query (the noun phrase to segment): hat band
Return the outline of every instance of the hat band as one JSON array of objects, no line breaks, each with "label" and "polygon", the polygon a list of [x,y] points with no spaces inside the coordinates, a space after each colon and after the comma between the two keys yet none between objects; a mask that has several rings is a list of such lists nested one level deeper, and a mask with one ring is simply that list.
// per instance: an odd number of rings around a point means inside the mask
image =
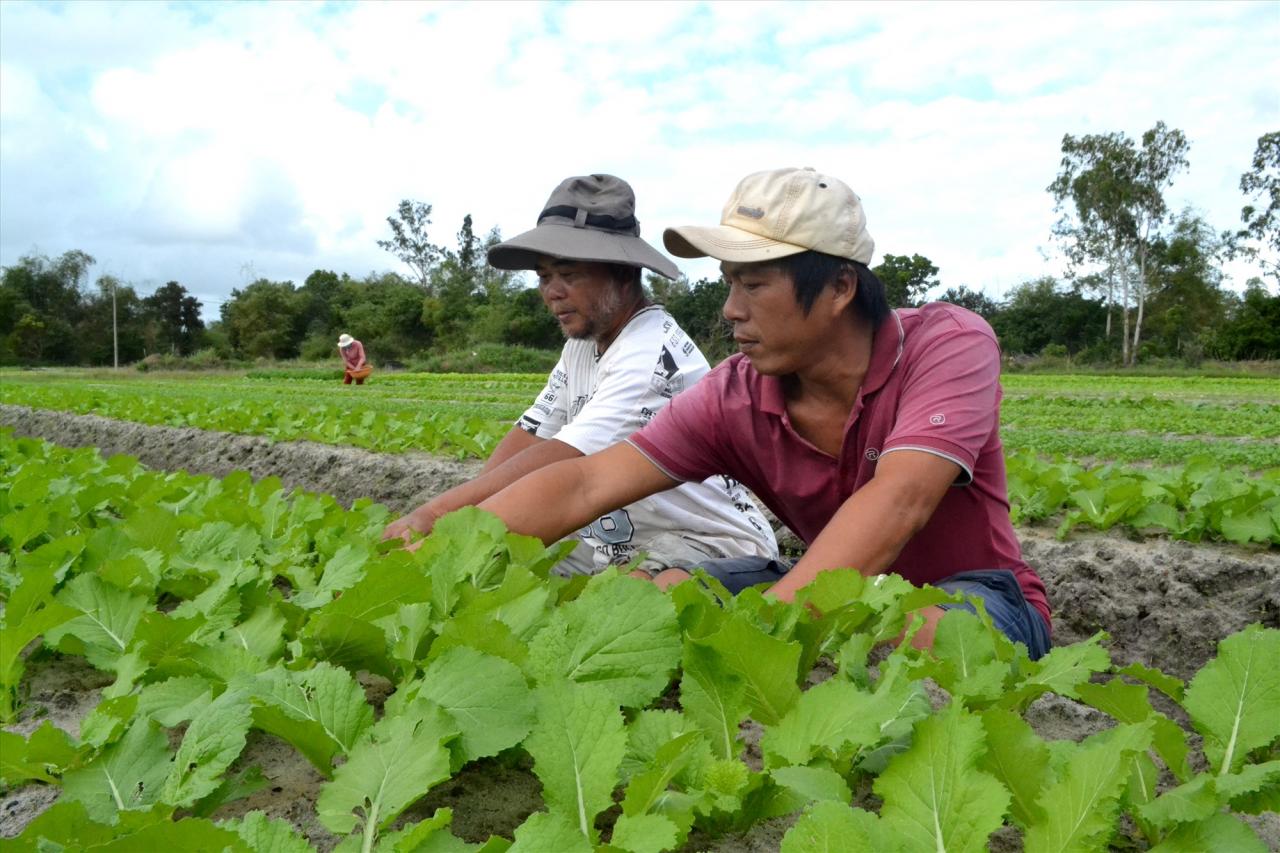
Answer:
[{"label": "hat band", "polygon": [[623,218],[619,218],[605,214],[593,214],[569,205],[559,205],[546,208],[539,216],[537,221],[540,225],[544,219],[551,217],[563,217],[574,221],[576,227],[582,227],[582,224],[606,230],[625,232],[632,232],[638,228],[638,222],[633,215]]}]

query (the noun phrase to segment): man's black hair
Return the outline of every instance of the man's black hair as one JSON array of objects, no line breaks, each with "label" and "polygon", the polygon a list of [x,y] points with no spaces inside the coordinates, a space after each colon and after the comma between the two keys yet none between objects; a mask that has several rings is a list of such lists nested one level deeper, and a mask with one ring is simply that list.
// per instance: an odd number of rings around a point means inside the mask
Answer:
[{"label": "man's black hair", "polygon": [[642,290],[642,268],[634,266],[621,264],[607,264],[610,277],[613,281],[626,287],[633,287]]},{"label": "man's black hair", "polygon": [[857,283],[854,302],[857,311],[870,321],[873,329],[877,328],[890,313],[884,285],[866,265],[860,262],[811,250],[772,261],[768,264],[789,274],[792,279],[797,300],[807,315],[823,289],[833,282],[841,271],[847,268],[856,275]]}]

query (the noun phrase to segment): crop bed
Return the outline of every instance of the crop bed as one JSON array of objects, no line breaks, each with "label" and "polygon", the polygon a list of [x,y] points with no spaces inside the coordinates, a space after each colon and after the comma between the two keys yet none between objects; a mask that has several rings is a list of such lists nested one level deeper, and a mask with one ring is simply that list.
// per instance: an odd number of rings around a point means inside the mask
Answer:
[{"label": "crop bed", "polygon": [[[1073,535],[1065,543],[1053,540],[1050,530],[1022,528],[1023,548],[1045,576],[1052,600],[1058,606],[1055,640],[1061,644],[1085,641],[1081,646],[1067,646],[1058,660],[1072,659],[1071,671],[1082,681],[1072,685],[1055,681],[1054,689],[1046,696],[1037,693],[1038,688],[1024,686],[1021,699],[1006,708],[988,698],[964,697],[966,689],[946,673],[934,672],[926,663],[915,659],[898,662],[896,657],[877,661],[863,675],[840,652],[849,642],[841,632],[828,635],[825,645],[819,643],[824,655],[810,675],[806,663],[815,655],[812,638],[807,640],[799,622],[791,623],[800,616],[765,615],[745,604],[739,609],[735,604],[725,612],[784,644],[796,644],[802,653],[793,670],[798,697],[815,695],[804,703],[816,703],[823,692],[815,692],[813,681],[825,679],[833,683],[823,690],[833,693],[850,685],[874,697],[877,689],[888,689],[882,682],[897,667],[910,674],[904,682],[929,684],[923,694],[934,714],[918,703],[914,706],[923,716],[912,720],[914,726],[938,727],[948,738],[972,735],[974,722],[995,719],[1001,710],[1019,715],[1036,734],[1052,743],[1051,755],[1066,756],[1067,744],[1081,744],[1075,754],[1081,765],[1101,759],[1107,739],[1099,733],[1115,727],[1119,718],[1126,736],[1136,738],[1132,743],[1141,744],[1146,736],[1133,727],[1147,725],[1154,732],[1157,726],[1170,736],[1169,726],[1154,716],[1156,708],[1183,726],[1192,727],[1186,712],[1157,690],[1150,714],[1139,710],[1140,719],[1132,721],[1132,709],[1123,712],[1104,696],[1095,696],[1092,705],[1081,701],[1082,682],[1090,679],[1091,674],[1141,661],[1168,671],[1175,678],[1188,679],[1212,657],[1219,640],[1253,622],[1276,628],[1280,616],[1280,561],[1273,551],[1232,546],[1194,546],[1160,539],[1154,545],[1099,534]],[[214,714],[215,692],[218,697],[227,695],[233,686],[229,673],[242,670],[258,673],[257,678],[274,679],[263,672],[275,672],[270,663],[287,673],[318,671],[313,668],[326,663],[362,673],[358,682],[364,701],[374,716],[381,714],[384,721],[389,708],[396,713],[404,710],[387,697],[405,694],[406,687],[416,681],[428,681],[432,660],[443,657],[452,640],[437,650],[431,646],[415,650],[415,657],[369,668],[370,662],[342,656],[349,653],[361,655],[359,643],[337,642],[326,632],[340,602],[359,596],[355,592],[362,582],[371,588],[387,585],[368,581],[370,560],[385,559],[366,556],[363,570],[331,574],[346,579],[321,592],[339,540],[372,541],[387,513],[374,507],[359,506],[355,512],[345,512],[326,498],[285,498],[278,481],[259,482],[256,487],[249,480],[234,475],[219,485],[188,486],[182,479],[160,490],[145,471],[134,474],[151,485],[150,493],[164,493],[165,499],[160,502],[184,507],[184,529],[167,533],[152,532],[151,526],[130,525],[129,513],[115,506],[109,516],[127,527],[126,537],[148,536],[146,544],[163,548],[177,546],[178,554],[171,565],[191,560],[193,550],[210,551],[195,544],[181,544],[208,524],[201,524],[201,500],[217,520],[208,523],[223,522],[231,506],[236,506],[234,520],[245,521],[262,535],[262,521],[255,508],[276,501],[283,513],[286,506],[290,511],[283,517],[312,518],[301,525],[308,532],[298,534],[298,557],[283,562],[301,564],[287,573],[282,587],[279,574],[268,584],[263,574],[236,589],[242,615],[247,601],[257,601],[264,590],[276,613],[294,615],[281,635],[286,644],[279,652],[271,651],[259,664],[238,657],[236,663],[200,664],[195,674],[188,673],[183,665],[146,660],[145,673],[125,666],[125,683],[122,684],[118,659],[113,670],[110,661],[96,656],[96,664],[91,664],[88,646],[77,647],[85,641],[74,633],[58,638],[56,649],[34,652],[17,684],[20,698],[26,695],[16,725],[10,731],[30,738],[37,748],[24,744],[20,752],[16,741],[7,742],[4,752],[8,755],[21,754],[29,772],[43,771],[53,781],[34,781],[15,787],[0,805],[0,831],[12,834],[49,806],[52,798],[59,797],[59,808],[47,811],[43,823],[32,824],[36,829],[70,823],[81,834],[89,832],[66,793],[66,774],[77,780],[72,790],[92,792],[85,794],[94,806],[84,819],[108,815],[101,796],[92,795],[93,786],[80,786],[86,777],[92,778],[91,768],[103,766],[121,751],[119,747],[129,730],[102,717],[126,704],[113,701],[137,695],[150,697],[166,696],[180,685],[193,689],[209,682],[209,704],[201,705],[198,701],[184,710],[155,710],[153,731],[167,733],[167,755],[178,755],[190,737],[199,714]],[[366,832],[369,824],[357,821],[349,840],[343,841],[346,836],[331,826],[346,825],[346,819],[330,816],[327,824],[323,804],[334,802],[324,791],[332,791],[345,757],[352,763],[357,759],[337,747],[327,768],[318,766],[315,759],[278,729],[274,730],[256,720],[271,713],[249,689],[249,723],[239,734],[230,736],[237,745],[243,736],[238,752],[222,764],[219,758],[203,772],[217,786],[184,806],[169,800],[188,798],[177,789],[170,790],[171,762],[159,759],[159,741],[151,736],[151,752],[167,769],[162,785],[157,771],[150,784],[161,787],[160,802],[148,805],[150,812],[139,807],[125,810],[117,827],[132,827],[140,837],[127,836],[120,844],[131,839],[135,849],[152,837],[144,833],[168,833],[180,825],[184,832],[216,832],[219,822],[225,831],[234,832],[244,842],[259,849],[276,849],[263,840],[271,833],[284,846],[289,832],[299,832],[286,842],[297,847],[280,846],[278,849],[305,849],[302,844],[328,849],[342,844],[361,850],[367,839],[371,849],[460,849],[448,846],[427,846],[431,837],[436,845],[454,844],[454,837],[481,844],[493,833],[510,838],[515,833],[516,849],[548,849],[534,844],[534,839],[558,839],[555,849],[574,849],[578,841],[571,833],[564,836],[555,835],[566,828],[556,821],[573,811],[548,788],[564,778],[549,768],[544,757],[541,768],[536,737],[532,748],[526,739],[499,750],[496,755],[476,756],[468,761],[465,751],[455,774],[453,765],[459,761],[455,747],[449,747],[449,771],[452,774],[424,787],[425,797],[405,809],[398,819],[381,824],[381,819],[374,819],[372,834]],[[740,795],[735,802],[731,794],[724,802],[734,804],[732,809],[694,806],[686,848],[733,851],[779,849],[783,850],[852,849],[815,846],[812,837],[832,832],[875,832],[874,825],[851,827],[848,816],[861,814],[844,807],[838,813],[819,791],[843,790],[828,773],[820,772],[834,767],[857,805],[877,811],[880,820],[895,826],[894,809],[883,791],[893,787],[892,783],[876,781],[896,777],[887,770],[873,765],[855,772],[847,756],[837,754],[853,748],[846,745],[791,753],[791,757],[771,756],[769,746],[781,731],[788,714],[797,715],[787,725],[788,732],[800,715],[801,699],[779,700],[780,706],[772,709],[759,705],[767,700],[762,691],[747,710],[750,716],[731,737],[735,765],[717,765],[736,779],[745,772],[746,785],[758,785],[788,799],[789,816],[768,817],[772,812],[758,804],[747,804]],[[636,817],[635,825],[660,830],[659,835],[667,831],[665,824],[640,818],[661,817],[672,821],[679,836],[686,820],[678,809],[679,821],[651,804],[649,810],[627,815],[627,801],[637,778],[658,770],[657,745],[652,741],[642,757],[635,753],[645,737],[678,741],[698,732],[664,726],[679,721],[673,715],[680,706],[686,728],[693,713],[684,701],[684,691],[694,689],[685,676],[663,681],[662,686],[617,701],[624,756],[606,777],[609,780],[598,783],[598,790],[617,791],[614,797],[593,801],[601,813],[599,822],[592,822],[584,838],[597,831],[617,843],[630,837],[616,835],[619,817]],[[270,462],[279,467],[275,472],[265,470],[259,460],[255,476],[262,477],[274,472],[288,478],[295,471],[307,472],[305,477],[322,478],[327,475],[334,487],[360,479],[364,483],[405,484],[398,500],[389,488],[387,497],[397,510],[417,501],[420,491],[448,485],[449,479],[467,475],[467,469],[426,457],[389,457],[325,445],[279,443],[267,446],[276,454]],[[140,445],[163,449],[152,460],[153,466],[172,468],[191,466],[192,461],[209,460],[233,468],[237,447],[249,457],[257,459],[254,447],[242,444],[259,440],[243,436],[226,436],[192,429],[152,428],[101,420],[95,431],[81,435],[87,442],[107,447],[112,423],[121,432],[133,432],[130,440]],[[146,600],[140,619],[134,625],[135,636],[117,649],[121,660],[133,653],[150,654],[135,634],[144,626],[169,628],[171,620],[189,618],[192,612],[208,612],[211,593],[197,607],[188,605],[208,592],[207,588],[180,602],[176,592],[170,592],[167,605],[156,592],[144,593],[125,583],[126,592]],[[533,684],[531,696],[523,703],[530,708],[541,707],[538,691],[545,689],[537,672],[519,661],[533,649],[551,642],[550,635],[534,640],[546,626],[520,635],[534,644],[520,648],[493,648],[488,639],[457,640],[459,645],[508,662],[524,672],[526,685]],[[1028,849],[1053,849],[1036,847],[1030,834],[1035,824],[1034,809],[1023,815],[1020,823],[1016,811],[1007,820],[1008,825],[998,830],[998,822],[988,828],[994,831],[992,849],[1019,849],[1024,842]],[[690,607],[709,618],[697,600],[675,602],[680,630],[679,672],[686,672],[688,647],[708,638],[696,632],[691,636],[685,623]],[[688,804],[682,797],[706,797],[707,791],[696,787],[696,775],[686,768],[672,777],[661,800]],[[82,454],[74,462],[55,462],[56,455],[38,463],[27,463],[39,470],[65,472],[64,480],[83,467],[95,480],[103,479],[99,463]],[[1147,822],[1146,829],[1153,837],[1201,838],[1187,827],[1196,822],[1168,816],[1159,818],[1160,824]],[[447,542],[436,546],[444,552],[485,554],[486,560],[502,550],[491,531],[489,545],[459,538],[452,552]],[[1280,830],[1272,816],[1242,816],[1254,828],[1265,847],[1280,844]],[[1256,776],[1263,791],[1269,790],[1273,759],[1266,759],[1267,747],[1257,750],[1249,766],[1262,769],[1226,773],[1233,778],[1246,773]],[[546,619],[555,619],[557,608],[570,606],[583,591],[556,587],[554,581],[547,593],[556,603],[543,611]],[[1208,753],[1190,752],[1185,777],[1204,789],[1206,778],[1195,773],[1206,766],[1214,768]],[[1136,809],[1129,796],[1117,789],[1104,792],[1102,815],[1114,815],[1118,809]],[[1222,836],[1242,844],[1241,824],[1224,812],[1211,831],[1231,834]],[[1001,694],[1015,692],[1035,674],[1025,667],[1010,671]],[[864,625],[859,635],[885,633],[892,622],[892,615],[878,610],[875,621]],[[956,755],[961,764],[986,751],[990,756],[992,743],[989,733],[970,744],[969,756]],[[948,829],[954,849],[967,849],[962,842],[979,830],[958,824]],[[1116,686],[1107,689],[1127,697],[1146,690],[1141,680],[1121,686],[1122,680],[1114,676],[1107,676]],[[1110,628],[1113,634],[1108,659],[1095,642],[1086,641],[1099,628]],[[1161,789],[1169,789],[1179,780],[1167,767],[1158,749],[1153,767],[1162,768]],[[1107,821],[1107,829],[1092,837],[1094,845],[1085,844],[1082,849],[1103,849],[1115,817]],[[585,728],[615,730],[608,714],[583,724]],[[157,813],[187,818],[178,824],[147,824]],[[175,578],[167,585],[191,594],[200,584]],[[1067,775],[1053,775],[1048,768],[1041,785],[1068,785]],[[109,463],[108,471],[112,477],[124,477],[128,462]],[[408,841],[409,836],[396,834],[407,824],[416,823],[419,841]],[[738,671],[724,676],[730,683],[743,678],[747,684],[760,677]],[[1144,830],[1129,826],[1124,837],[1132,836],[1140,847],[1145,844]],[[601,592],[628,583],[625,579],[599,580]],[[1137,762],[1145,752],[1139,746],[1119,753]],[[256,551],[251,558],[261,572],[271,562]],[[1185,703],[1185,695],[1173,683],[1156,680]],[[297,589],[307,590],[305,578],[314,580],[309,595],[296,604]],[[650,842],[634,839],[631,847],[618,846],[615,849],[663,849],[644,845]],[[378,480],[380,469],[401,471],[400,476]],[[934,686],[935,683],[952,687],[959,701],[948,704],[949,691]],[[592,607],[579,609],[602,610],[604,599],[590,599]],[[164,835],[168,844],[183,844],[183,837]],[[372,729],[361,730],[371,744],[377,741]],[[218,706],[217,714],[232,713],[227,707],[231,699]],[[627,598],[623,607],[628,612],[639,605]],[[54,727],[79,738],[63,740]],[[128,494],[149,494],[147,489],[131,487]],[[306,620],[299,620],[291,606],[302,608]],[[412,588],[407,574],[397,589]],[[121,586],[121,575],[109,576],[109,582]],[[316,531],[331,528],[332,535],[321,538]],[[147,698],[147,707],[169,699]],[[968,766],[969,775],[979,773],[979,764]],[[198,650],[196,657],[221,653]],[[189,721],[177,718],[178,713],[191,713]],[[1104,713],[1095,706],[1109,708],[1117,717]],[[173,679],[204,679],[170,684]],[[85,419],[60,416],[64,421],[83,421]],[[25,542],[22,551],[30,551],[33,542]],[[289,824],[268,823],[268,819],[280,819]],[[198,738],[187,749],[197,752]],[[1175,846],[1169,849],[1197,849],[1193,846]],[[861,752],[876,750],[865,745],[857,749]],[[558,751],[563,751],[569,743],[560,741]],[[717,752],[717,761],[731,760]],[[920,683],[919,678],[929,675],[932,680]],[[620,797],[622,806],[608,804]],[[1253,808],[1242,799],[1236,805]],[[853,817],[859,824],[871,818]],[[80,574],[93,575],[82,565]],[[576,704],[567,713],[580,713]],[[420,563],[400,567],[409,571]],[[214,726],[208,722],[197,734]],[[1195,746],[1199,735],[1192,736],[1190,743]],[[836,786],[814,789],[815,784]],[[428,473],[420,473],[418,466],[425,466]],[[185,497],[189,488],[196,498]],[[499,850],[505,842],[493,841]],[[302,500],[305,511],[295,508]],[[283,537],[278,527],[274,539]],[[470,529],[458,537],[472,536]],[[781,711],[792,700],[791,710]],[[655,735],[646,726],[661,730]],[[332,651],[337,658],[323,658]],[[445,468],[430,469],[432,465],[445,465]],[[1028,731],[1017,729],[1020,738]],[[778,626],[787,624],[791,626],[787,631]],[[1130,673],[1142,673],[1143,670],[1129,669]],[[54,783],[63,778],[63,788]],[[6,524],[10,536],[13,523]],[[483,530],[483,523],[471,526]],[[459,613],[449,613],[450,621]],[[649,761],[642,766],[633,761]],[[209,631],[198,631],[203,638]],[[48,719],[53,728],[43,724]],[[1160,809],[1149,804],[1160,815]]]}]

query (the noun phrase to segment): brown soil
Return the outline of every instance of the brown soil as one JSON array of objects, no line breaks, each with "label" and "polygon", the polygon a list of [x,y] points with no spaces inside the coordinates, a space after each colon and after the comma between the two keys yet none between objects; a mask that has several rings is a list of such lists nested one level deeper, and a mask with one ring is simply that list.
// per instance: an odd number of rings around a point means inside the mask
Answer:
[{"label": "brown soil", "polygon": [[[1119,533],[1076,532],[1065,542],[1056,541],[1050,529],[1019,529],[1025,557],[1042,575],[1055,611],[1054,642],[1071,643],[1107,630],[1112,657],[1118,664],[1141,661],[1187,679],[1214,654],[1217,641],[1253,622],[1280,628],[1280,551],[1223,545],[1135,539]],[[332,494],[345,505],[366,496],[401,513],[474,474],[481,465],[420,454],[384,455],[351,448],[303,442],[284,442],[184,428],[157,427],[0,404],[0,425],[12,426],[18,435],[41,437],[66,447],[95,446],[105,455],[126,453],[155,468],[221,476],[244,469],[256,478],[278,475],[286,486]],[[454,808],[454,832],[476,842],[493,832],[507,834],[540,805],[537,780],[526,767],[492,762],[463,772],[412,809],[406,819],[417,820],[443,805]],[[237,766],[261,768],[271,784],[250,798],[227,806],[217,817],[231,817],[257,807],[294,823],[322,850],[338,842],[315,821],[312,805],[323,780],[292,748],[270,736],[254,734]],[[31,692],[24,718],[10,729],[26,734],[46,717],[72,734],[108,680],[77,659],[53,655],[32,660],[27,673]],[[1043,737],[1079,739],[1111,724],[1105,715],[1060,697],[1047,696],[1033,705],[1027,718]],[[56,799],[57,788],[33,784],[0,795],[0,837],[12,837]],[[697,842],[698,849],[739,852],[777,850],[791,820],[781,819],[759,825],[746,835]],[[1271,849],[1280,849],[1280,817],[1271,814],[1251,820]],[[1000,850],[1022,849],[1016,833],[1004,831],[993,841]]]}]

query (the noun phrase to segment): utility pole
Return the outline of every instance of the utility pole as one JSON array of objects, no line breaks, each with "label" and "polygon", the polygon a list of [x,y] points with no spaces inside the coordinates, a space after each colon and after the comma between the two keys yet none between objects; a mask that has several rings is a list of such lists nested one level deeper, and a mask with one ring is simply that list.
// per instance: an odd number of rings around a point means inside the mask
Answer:
[{"label": "utility pole", "polygon": [[113,332],[113,369],[118,370],[118,346],[117,323],[116,300],[116,282],[113,277],[111,281],[112,289],[112,310]]}]

